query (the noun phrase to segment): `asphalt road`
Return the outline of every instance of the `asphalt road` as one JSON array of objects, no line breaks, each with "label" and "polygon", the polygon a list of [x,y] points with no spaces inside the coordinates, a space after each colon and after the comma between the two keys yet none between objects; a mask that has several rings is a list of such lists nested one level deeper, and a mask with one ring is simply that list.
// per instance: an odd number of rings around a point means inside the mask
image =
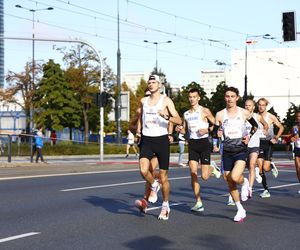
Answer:
[{"label": "asphalt road", "polygon": [[54,164],[0,168],[0,193],[1,197],[0,206],[0,249],[44,249],[152,249],[299,249],[300,241],[299,235],[300,229],[300,196],[297,192],[300,188],[292,161],[284,159],[276,159],[280,171],[279,176],[276,180],[269,173],[267,176],[272,198],[264,199],[259,198],[261,184],[255,184],[254,198],[244,203],[247,213],[247,217],[243,223],[234,223],[232,219],[236,212],[235,207],[226,205],[227,197],[227,188],[224,181],[213,177],[207,182],[201,181],[201,190],[205,209],[204,213],[190,213],[190,207],[195,203],[190,184],[189,170],[185,168],[171,167],[170,172],[171,195],[170,199],[171,209],[169,221],[158,221],[157,217],[160,211],[161,197],[157,203],[151,206],[146,215],[140,214],[133,205],[135,199],[142,197],[144,189],[144,184],[137,170],[136,160],[132,159],[125,162],[107,162],[103,165],[96,162],[77,162],[77,164]]}]

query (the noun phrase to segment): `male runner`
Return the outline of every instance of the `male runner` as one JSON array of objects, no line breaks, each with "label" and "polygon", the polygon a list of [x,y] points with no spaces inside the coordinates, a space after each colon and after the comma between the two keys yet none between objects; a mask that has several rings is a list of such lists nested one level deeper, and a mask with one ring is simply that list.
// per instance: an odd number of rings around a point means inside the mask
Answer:
[{"label": "male runner", "polygon": [[[262,116],[264,120],[268,123],[269,129],[265,136],[264,133],[260,140],[260,150],[257,163],[258,163],[259,171],[262,178],[262,184],[265,190],[260,195],[261,198],[268,198],[271,196],[268,187],[265,172],[272,170],[273,177],[277,178],[278,174],[278,171],[274,163],[272,163],[273,145],[277,143],[279,137],[280,137],[284,130],[283,126],[275,116],[266,110],[268,104],[269,104],[268,100],[264,98],[260,98],[258,101],[258,114]],[[279,129],[276,135],[274,135],[274,125],[278,127]]]}]

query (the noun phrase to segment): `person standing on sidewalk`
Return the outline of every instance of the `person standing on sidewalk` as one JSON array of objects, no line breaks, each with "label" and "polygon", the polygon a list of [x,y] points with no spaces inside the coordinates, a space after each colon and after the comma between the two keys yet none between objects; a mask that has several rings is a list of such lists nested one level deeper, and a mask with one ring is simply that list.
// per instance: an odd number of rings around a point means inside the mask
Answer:
[{"label": "person standing on sidewalk", "polygon": [[183,134],[188,133],[188,159],[190,170],[191,179],[191,183],[194,193],[196,199],[196,203],[191,209],[192,212],[200,212],[204,211],[204,209],[201,198],[200,193],[200,185],[198,179],[198,167],[200,161],[201,167],[201,177],[206,182],[213,173],[216,178],[220,178],[221,174],[220,170],[215,163],[211,162],[211,145],[208,139],[209,133],[209,122],[214,125],[215,119],[210,110],[200,105],[199,104],[200,99],[200,94],[199,89],[193,88],[188,91],[188,97],[190,104],[190,109],[184,113],[184,122],[183,126],[177,126],[178,131]]},{"label": "person standing on sidewalk", "polygon": [[[291,138],[292,143],[294,143],[294,154],[295,158],[294,158],[296,170],[296,171],[299,183],[300,181],[300,112],[299,110],[296,114],[296,123],[293,127],[292,135],[294,135]],[[300,194],[300,190],[299,189],[298,194]]]},{"label": "person standing on sidewalk", "polygon": [[[258,163],[259,171],[260,175],[262,178],[262,183],[264,190],[260,195],[261,198],[268,198],[271,196],[267,184],[265,172],[269,172],[271,170],[273,176],[277,179],[278,171],[275,165],[272,161],[273,150],[273,146],[277,143],[278,139],[282,134],[284,130],[283,126],[277,118],[266,110],[269,103],[267,99],[261,97],[258,101],[258,114],[262,116],[262,117],[267,123],[269,127],[267,133],[262,135],[260,139],[260,150],[257,163]],[[274,125],[279,128],[279,129],[276,135],[274,135]]]},{"label": "person standing on sidewalk", "polygon": [[185,135],[180,132],[182,129],[183,128],[182,125],[179,125],[175,127],[176,132],[178,132],[178,139],[179,151],[178,162],[178,166],[185,167],[186,167],[186,163],[183,163],[183,157],[185,149],[185,144],[186,142]]},{"label": "person standing on sidewalk", "polygon": [[[222,160],[224,171],[224,178],[228,185],[230,194],[232,197],[237,207],[237,212],[233,220],[236,222],[242,222],[246,216],[246,211],[240,201],[239,192],[237,188],[238,184],[242,185],[241,194],[241,199],[244,200],[248,195],[249,183],[247,178],[244,178],[243,173],[246,165],[247,153],[247,145],[251,137],[256,130],[258,125],[251,115],[249,111],[237,106],[237,102],[239,99],[239,92],[237,88],[233,87],[228,87],[225,91],[225,96],[226,108],[216,113],[216,116],[214,130],[214,137],[216,138],[220,137],[219,127],[222,126],[223,145]],[[250,133],[248,134],[246,130],[246,121],[248,121],[252,126]]]},{"label": "person standing on sidewalk", "polygon": [[41,161],[41,162],[46,163],[44,160],[42,152],[42,149],[44,145],[43,140],[43,136],[44,138],[42,131],[41,127],[40,129],[39,127],[36,135],[35,138],[35,144],[37,153],[36,158],[36,163],[38,163],[40,157]]},{"label": "person standing on sidewalk", "polygon": [[181,120],[175,108],[173,101],[168,97],[160,93],[161,83],[157,75],[150,75],[148,82],[148,89],[151,93],[151,96],[142,98],[140,103],[141,113],[138,123],[137,130],[137,135],[141,134],[140,151],[139,163],[140,167],[140,172],[143,178],[149,183],[154,194],[151,200],[153,203],[157,201],[157,193],[160,188],[160,184],[153,176],[149,170],[150,166],[150,161],[154,155],[156,155],[159,163],[159,177],[162,187],[163,200],[162,209],[158,219],[163,220],[168,220],[170,212],[169,201],[169,194],[170,190],[168,178],[169,158],[170,153],[169,148],[168,126],[169,122],[177,124],[181,124]]},{"label": "person standing on sidewalk", "polygon": [[129,154],[129,152],[130,148],[134,148],[133,149],[137,158],[138,155],[136,147],[135,149],[134,140],[135,138],[133,133],[128,129],[127,132],[128,133],[127,140],[126,150],[126,154],[125,158],[128,158]]}]

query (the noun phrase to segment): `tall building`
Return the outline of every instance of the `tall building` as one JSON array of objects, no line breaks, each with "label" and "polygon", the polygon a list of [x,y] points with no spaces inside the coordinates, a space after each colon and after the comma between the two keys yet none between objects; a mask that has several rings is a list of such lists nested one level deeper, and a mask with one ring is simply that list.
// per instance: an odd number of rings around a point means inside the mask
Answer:
[{"label": "tall building", "polygon": [[252,49],[248,46],[247,55],[247,61],[245,65],[245,50],[233,51],[231,61],[231,85],[238,87],[242,96],[244,92],[245,78],[245,70],[247,65],[247,92],[253,94],[256,100],[263,96],[270,101],[269,108],[274,107],[274,109],[279,115],[282,120],[285,116],[291,102],[292,102],[296,105],[300,105],[300,54],[300,48],[286,48],[264,49]]},{"label": "tall building", "polygon": [[122,82],[126,82],[127,86],[134,92],[136,91],[137,87],[140,83],[141,79],[143,79],[147,81],[148,77],[149,77],[149,73],[144,72],[128,72],[123,74]]},{"label": "tall building", "polygon": [[[3,88],[4,86],[4,39],[0,39],[0,88]],[[0,36],[3,37],[4,35],[4,11],[3,0],[0,0]]]},{"label": "tall building", "polygon": [[228,77],[226,75],[226,71],[224,70],[203,70],[201,71],[200,82],[200,86],[203,87],[204,90],[209,98],[212,96],[211,93],[211,92],[215,92],[217,85],[224,81],[226,82],[226,80]]}]

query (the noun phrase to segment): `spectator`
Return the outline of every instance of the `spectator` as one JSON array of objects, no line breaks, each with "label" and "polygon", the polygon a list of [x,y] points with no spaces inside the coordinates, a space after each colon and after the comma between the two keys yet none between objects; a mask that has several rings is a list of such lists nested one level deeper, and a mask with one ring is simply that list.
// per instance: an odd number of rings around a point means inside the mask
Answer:
[{"label": "spectator", "polygon": [[44,145],[43,140],[43,135],[42,130],[43,129],[39,128],[37,134],[35,136],[35,144],[37,153],[36,158],[36,163],[38,163],[40,157],[41,158],[41,162],[46,163],[46,160],[45,162],[42,154],[42,149]]},{"label": "spectator", "polygon": [[133,133],[129,130],[127,132],[128,134],[127,139],[128,141],[126,147],[126,154],[125,158],[128,158],[129,154],[129,149],[132,147],[135,153],[136,157],[138,156],[137,151],[134,144],[134,137]]},{"label": "spectator", "polygon": [[52,146],[56,144],[57,137],[55,129],[54,131],[53,129],[50,135],[51,143]]}]

